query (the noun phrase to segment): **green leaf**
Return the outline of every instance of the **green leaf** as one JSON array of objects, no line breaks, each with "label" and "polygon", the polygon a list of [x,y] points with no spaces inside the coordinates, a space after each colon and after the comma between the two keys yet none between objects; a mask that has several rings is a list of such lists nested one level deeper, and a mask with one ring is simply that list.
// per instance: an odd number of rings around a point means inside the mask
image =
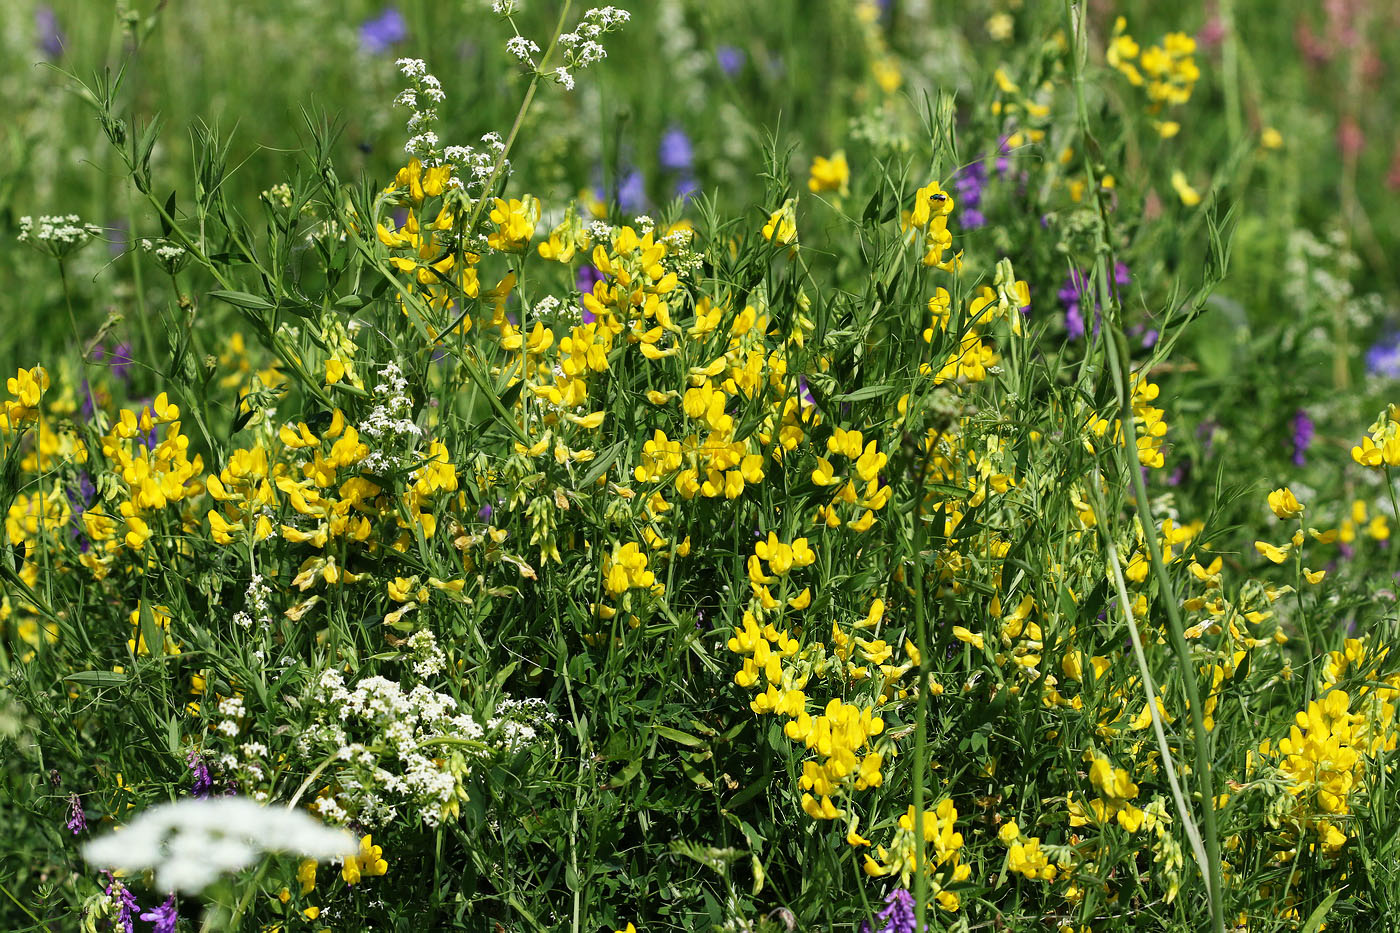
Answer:
[{"label": "green leaf", "polygon": [[207,293],[210,297],[218,299],[238,307],[253,310],[273,310],[275,306],[263,298],[246,292],[227,290],[214,290]]},{"label": "green leaf", "polygon": [[673,728],[659,725],[653,725],[652,730],[663,737],[690,747],[699,747],[706,744],[704,740]]},{"label": "green leaf", "polygon": [[854,391],[833,397],[831,401],[844,402],[855,402],[894,394],[894,386],[887,384],[878,384],[863,387]]},{"label": "green leaf", "polygon": [[1330,909],[1345,888],[1339,887],[1330,893],[1309,916],[1303,928],[1302,933],[1315,933],[1320,928]]},{"label": "green leaf", "polygon": [[128,676],[124,673],[105,671],[85,671],[66,675],[62,680],[84,686],[103,687],[110,687],[124,685],[128,680]]},{"label": "green leaf", "polygon": [[626,443],[625,441],[619,441],[610,447],[600,456],[593,461],[589,470],[580,481],[578,488],[582,490],[588,489],[605,473],[620,454]]},{"label": "green leaf", "polygon": [[139,626],[141,634],[150,655],[157,657],[164,653],[164,631],[155,621],[148,603],[143,598],[139,610]]},{"label": "green leaf", "polygon": [[167,722],[166,736],[167,742],[167,749],[172,757],[177,759],[181,757],[180,748],[180,734],[179,721],[176,716],[171,716]]}]

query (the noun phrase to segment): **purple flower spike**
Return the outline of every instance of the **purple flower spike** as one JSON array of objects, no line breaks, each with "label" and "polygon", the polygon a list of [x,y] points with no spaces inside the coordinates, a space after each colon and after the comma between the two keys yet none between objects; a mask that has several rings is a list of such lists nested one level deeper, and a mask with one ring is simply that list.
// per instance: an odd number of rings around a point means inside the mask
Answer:
[{"label": "purple flower spike", "polygon": [[132,348],[129,342],[123,341],[115,347],[110,356],[110,368],[114,376],[125,383],[129,383],[131,378],[129,370],[134,361],[132,355]]},{"label": "purple flower spike", "polygon": [[1368,374],[1393,379],[1400,379],[1400,332],[1393,331],[1380,337],[1367,351],[1365,357]]},{"label": "purple flower spike", "polygon": [[743,66],[745,62],[745,54],[738,48],[728,45],[721,45],[716,50],[716,59],[721,69],[729,76],[734,76]]},{"label": "purple flower spike", "polygon": [[618,185],[617,196],[618,203],[622,210],[629,213],[642,210],[646,204],[646,196],[644,180],[641,172],[636,169],[632,169],[623,176]]},{"label": "purple flower spike", "polygon": [[59,27],[56,14],[51,6],[44,4],[36,8],[34,13],[37,36],[37,47],[49,60],[55,60],[60,57],[66,44],[66,38]]},{"label": "purple flower spike", "polygon": [[886,907],[876,917],[877,922],[882,921],[886,924],[877,930],[872,931],[868,924],[862,929],[876,933],[916,933],[916,917],[914,899],[908,890],[901,888],[891,892],[885,899]]},{"label": "purple flower spike", "polygon": [[115,928],[127,933],[135,933],[134,921],[141,909],[133,894],[123,885],[114,880],[109,882],[105,890],[107,896],[116,898],[120,904]]},{"label": "purple flower spike", "polygon": [[141,914],[139,919],[154,923],[153,933],[174,933],[178,917],[178,913],[175,902],[175,897],[172,893],[165,902],[149,911]]},{"label": "purple flower spike", "polygon": [[213,787],[213,782],[208,768],[200,755],[194,751],[190,751],[187,756],[187,762],[189,769],[193,774],[193,784],[191,788],[191,796],[198,799],[204,799],[210,797]]},{"label": "purple flower spike", "polygon": [[67,828],[76,836],[87,829],[87,823],[80,799],[77,794],[72,794],[70,798],[70,814],[66,824]]},{"label": "purple flower spike", "polygon": [[1292,420],[1293,436],[1293,463],[1300,467],[1307,465],[1305,455],[1311,444],[1315,431],[1314,423],[1306,411],[1300,407]]},{"label": "purple flower spike", "polygon": [[359,28],[360,40],[365,51],[371,54],[382,54],[389,51],[393,46],[407,38],[407,24],[402,14],[395,7],[387,7],[377,16],[364,21]]},{"label": "purple flower spike", "polygon": [[661,168],[666,171],[685,173],[694,165],[694,152],[690,139],[684,131],[677,127],[672,127],[663,136],[659,144],[658,159]]},{"label": "purple flower spike", "polygon": [[958,217],[961,226],[968,230],[980,228],[986,224],[986,219],[981,209],[982,194],[987,180],[987,173],[985,161],[978,159],[963,169],[953,181],[952,185],[960,211]]},{"label": "purple flower spike", "polygon": [[592,293],[594,285],[598,282],[603,280],[604,276],[597,268],[590,264],[584,263],[579,268],[576,275],[576,286],[581,293]]}]

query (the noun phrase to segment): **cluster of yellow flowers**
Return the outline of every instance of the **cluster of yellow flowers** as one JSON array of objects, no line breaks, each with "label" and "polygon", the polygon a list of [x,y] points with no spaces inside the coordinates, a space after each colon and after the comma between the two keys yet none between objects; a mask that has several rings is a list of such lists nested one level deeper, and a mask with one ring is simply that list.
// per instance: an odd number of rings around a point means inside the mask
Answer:
[{"label": "cluster of yellow flowers", "polygon": [[[1330,652],[1319,685],[1319,697],[1297,714],[1287,736],[1274,741],[1264,739],[1258,750],[1261,760],[1276,766],[1296,804],[1288,815],[1296,849],[1282,853],[1290,861],[1307,830],[1313,833],[1322,854],[1335,857],[1356,831],[1349,818],[1356,797],[1365,793],[1367,763],[1384,753],[1394,751],[1400,739],[1396,726],[1396,705],[1400,698],[1400,673],[1382,677],[1378,670],[1388,654],[1388,647],[1372,648],[1365,639],[1348,638],[1340,650]],[[1335,685],[1345,678],[1358,684],[1350,691]]]},{"label": "cluster of yellow flowers", "polygon": [[[1167,33],[1160,46],[1153,45],[1143,49],[1126,31],[1126,19],[1120,16],[1116,21],[1106,55],[1108,64],[1123,74],[1132,85],[1145,88],[1150,102],[1150,113],[1159,113],[1166,107],[1184,104],[1189,100],[1193,89],[1200,76],[1200,71],[1194,60],[1196,42],[1191,36],[1180,32]],[[1179,125],[1172,120],[1158,123],[1158,131],[1166,138],[1179,132]]]},{"label": "cluster of yellow flowers", "polygon": [[1400,406],[1392,404],[1379,414],[1376,420],[1368,429],[1368,435],[1362,438],[1360,444],[1352,447],[1351,454],[1354,461],[1364,466],[1376,469],[1384,469],[1400,466]]},{"label": "cluster of yellow flowers", "polygon": [[[1145,467],[1160,469],[1165,463],[1163,447],[1168,426],[1164,419],[1164,411],[1152,405],[1160,393],[1159,385],[1148,381],[1141,373],[1132,376],[1132,396],[1131,400],[1139,461]],[[1122,421],[1116,418],[1111,422],[1096,413],[1091,413],[1087,421],[1091,438],[1104,438],[1112,427],[1111,440],[1115,443],[1121,443]],[[1094,447],[1093,440],[1086,440],[1086,447],[1092,451]]]},{"label": "cluster of yellow flowers", "polygon": [[[920,821],[911,805],[898,821],[898,827],[889,846],[878,846],[873,855],[866,855],[864,865],[866,873],[873,876],[897,875],[905,887],[909,886],[912,875],[921,868],[929,875],[930,892],[941,908],[951,912],[957,911],[961,904],[959,895],[946,887],[969,880],[972,866],[961,861],[963,835],[954,829],[959,815],[951,800],[945,798],[932,810],[925,811]],[[922,838],[925,864],[919,865],[920,834]]]}]

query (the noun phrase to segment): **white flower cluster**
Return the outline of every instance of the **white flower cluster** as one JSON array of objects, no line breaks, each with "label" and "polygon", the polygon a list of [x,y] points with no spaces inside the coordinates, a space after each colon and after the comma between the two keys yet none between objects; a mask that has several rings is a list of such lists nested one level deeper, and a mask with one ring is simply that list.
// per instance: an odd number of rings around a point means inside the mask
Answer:
[{"label": "white flower cluster", "polygon": [[235,872],[256,862],[264,852],[281,852],[321,860],[340,859],[354,854],[358,848],[355,838],[343,830],[328,827],[301,810],[267,807],[242,797],[187,798],[146,809],[120,831],[107,834],[87,844],[83,854],[93,865],[135,873],[154,868],[158,889],[198,894],[226,872]]},{"label": "white flower cluster", "polygon": [[241,697],[228,697],[219,701],[218,712],[220,716],[224,717],[215,727],[218,732],[231,737],[237,736],[241,728],[239,721],[247,715]]},{"label": "white flower cluster", "polygon": [[491,0],[492,11],[496,14],[502,16],[509,16],[518,12],[521,8],[520,0]]},{"label": "white flower cluster", "polygon": [[497,715],[488,721],[488,730],[499,735],[502,749],[509,753],[517,752],[538,739],[537,725],[552,725],[558,722],[557,718],[548,708],[544,701],[538,698],[514,699],[506,698],[497,706]]},{"label": "white flower cluster", "polygon": [[22,216],[19,220],[20,227],[17,239],[57,258],[61,258],[77,250],[102,233],[102,228],[90,223],[83,223],[77,214],[51,216],[43,215],[36,220],[31,216]]},{"label": "white flower cluster", "polygon": [[[410,807],[431,827],[457,812],[460,802],[467,799],[465,783],[475,764],[497,754],[515,754],[539,739],[539,731],[556,721],[539,700],[503,701],[484,727],[468,714],[459,712],[455,699],[421,684],[406,693],[399,684],[380,676],[366,677],[349,690],[339,670],[324,671],[307,698],[314,719],[300,736],[298,752],[312,762],[334,757],[336,795],[319,797],[314,809],[327,819],[341,823],[352,819],[372,828],[395,820],[401,807]],[[430,633],[419,632],[409,645],[431,654],[440,652]]]},{"label": "white flower cluster", "polygon": [[630,12],[611,6],[589,9],[573,32],[561,34],[557,40],[564,56],[564,65],[555,69],[552,73],[556,82],[571,91],[575,85],[572,72],[584,69],[606,57],[606,48],[598,41],[602,36],[619,29],[630,20]]},{"label": "white flower cluster", "polygon": [[427,165],[437,164],[442,157],[438,148],[439,138],[434,129],[438,116],[436,106],[444,101],[446,96],[438,79],[427,71],[426,63],[422,59],[400,58],[396,63],[403,75],[411,82],[413,86],[402,91],[394,100],[394,105],[408,108],[411,112],[406,126],[411,137],[405,145],[405,150],[409,155],[418,157]]},{"label": "white flower cluster", "polygon": [[517,34],[507,41],[506,46],[508,52],[520,61],[534,67],[533,56],[541,51],[537,43],[521,35]]},{"label": "white flower cluster", "polygon": [[174,275],[184,266],[188,258],[187,250],[183,247],[164,239],[156,239],[144,238],[139,241],[142,249],[153,256],[167,274]]},{"label": "white flower cluster", "polygon": [[439,674],[446,668],[447,660],[432,631],[425,628],[416,631],[406,639],[405,645],[408,650],[410,659],[413,663],[413,671],[418,676],[425,679]]},{"label": "white flower cluster", "polygon": [[673,269],[679,276],[684,277],[702,267],[704,263],[704,256],[693,248],[694,230],[679,227],[659,239],[669,247],[665,258],[667,266]]},{"label": "white flower cluster", "polygon": [[377,446],[364,461],[365,468],[373,472],[391,472],[402,467],[408,462],[406,456],[423,432],[411,419],[412,403],[406,392],[408,383],[395,363],[388,363],[379,372],[380,381],[373,389],[375,405],[357,429],[362,438],[370,438],[378,442]]},{"label": "white flower cluster", "polygon": [[482,148],[467,146],[448,146],[444,151],[444,159],[454,166],[453,184],[463,185],[469,193],[477,193],[494,171],[497,160],[501,158],[502,172],[509,172],[510,162],[502,158],[505,148],[504,141],[498,133],[492,132],[481,137]]},{"label": "white flower cluster", "polygon": [[243,629],[252,629],[255,623],[264,628],[270,625],[272,618],[272,613],[270,601],[271,591],[262,575],[254,572],[245,593],[245,609],[235,614],[232,620]]},{"label": "white flower cluster", "polygon": [[405,695],[399,684],[379,676],[368,677],[348,690],[338,670],[327,670],[310,695],[316,718],[301,738],[302,751],[311,761],[334,755],[343,766],[336,771],[337,797],[320,797],[315,808],[329,819],[353,818],[370,827],[393,821],[401,805],[413,805],[429,826],[436,826],[466,798],[463,782],[473,763],[488,754],[484,730],[470,715],[457,713],[455,699],[420,685]]}]

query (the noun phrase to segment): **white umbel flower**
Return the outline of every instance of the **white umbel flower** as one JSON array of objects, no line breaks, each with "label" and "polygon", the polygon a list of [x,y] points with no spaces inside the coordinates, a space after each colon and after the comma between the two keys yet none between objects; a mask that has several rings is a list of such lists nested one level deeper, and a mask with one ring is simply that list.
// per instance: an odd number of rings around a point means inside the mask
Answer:
[{"label": "white umbel flower", "polygon": [[263,806],[246,798],[228,797],[204,799],[189,798],[149,808],[121,829],[90,842],[84,849],[86,859],[98,867],[135,872],[153,868],[159,889],[197,895],[226,872],[235,872],[257,861],[262,854],[275,852],[322,860],[346,858],[358,852],[357,840],[348,832],[328,827],[301,810]]}]

